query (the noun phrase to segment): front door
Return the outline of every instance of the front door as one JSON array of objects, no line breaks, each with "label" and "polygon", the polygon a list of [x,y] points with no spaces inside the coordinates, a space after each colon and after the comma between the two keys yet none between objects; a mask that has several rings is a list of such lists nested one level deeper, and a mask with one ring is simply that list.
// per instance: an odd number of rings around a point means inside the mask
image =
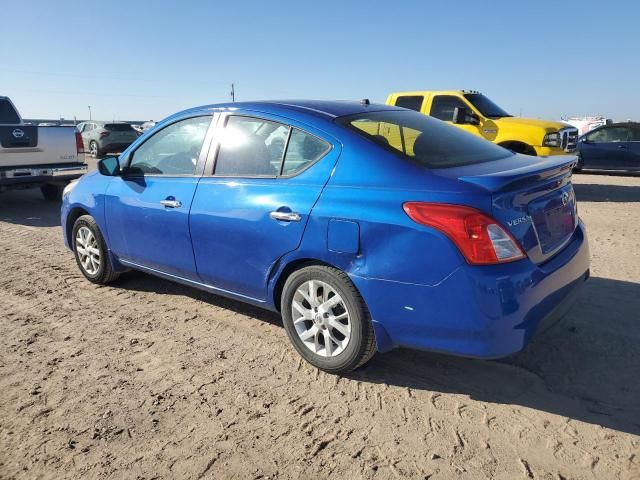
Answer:
[{"label": "front door", "polygon": [[627,168],[630,156],[628,151],[630,130],[626,127],[618,126],[611,126],[598,129],[586,135],[580,147],[580,152],[583,163],[583,167],[587,169],[620,170],[626,170]]},{"label": "front door", "polygon": [[[451,124],[453,123],[454,112],[455,108],[464,108],[473,113],[474,111],[471,106],[466,103],[459,97],[452,95],[437,95],[433,97],[429,115]],[[464,123],[466,124],[455,124],[455,126],[479,136],[485,136],[479,124]],[[494,133],[491,134],[495,137]]]},{"label": "front door", "polygon": [[281,257],[299,246],[311,211],[327,180],[339,154],[339,146],[326,138],[293,127],[285,120],[275,117],[263,118],[232,115],[223,120],[214,143],[220,144],[212,175],[206,175],[201,179],[191,208],[191,233],[198,272],[203,282],[224,291],[261,301],[265,299],[269,273]]},{"label": "front door", "polygon": [[201,151],[211,119],[210,115],[179,120],[160,130],[135,149],[124,162],[122,175],[113,179],[106,192],[106,219],[109,244],[114,254],[125,263],[141,266],[190,279],[197,279],[189,228],[189,212],[207,154]]}]

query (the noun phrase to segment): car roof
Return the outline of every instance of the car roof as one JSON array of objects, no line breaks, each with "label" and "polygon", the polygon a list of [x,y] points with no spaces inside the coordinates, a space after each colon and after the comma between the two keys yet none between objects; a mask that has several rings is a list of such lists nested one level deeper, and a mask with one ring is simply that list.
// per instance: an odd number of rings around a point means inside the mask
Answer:
[{"label": "car roof", "polygon": [[268,101],[240,102],[206,105],[189,109],[179,113],[180,114],[201,111],[242,109],[247,110],[256,110],[266,113],[283,113],[283,111],[296,112],[305,114],[330,120],[338,117],[374,111],[401,110],[399,107],[370,103],[366,100],[360,101],[341,101],[319,100],[274,100]]}]

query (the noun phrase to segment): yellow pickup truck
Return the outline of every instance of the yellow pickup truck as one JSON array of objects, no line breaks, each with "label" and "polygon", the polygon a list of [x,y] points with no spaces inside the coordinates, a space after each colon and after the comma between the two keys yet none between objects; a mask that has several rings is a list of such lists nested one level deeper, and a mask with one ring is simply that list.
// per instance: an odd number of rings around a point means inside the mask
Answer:
[{"label": "yellow pickup truck", "polygon": [[453,124],[461,128],[515,152],[530,155],[561,155],[576,151],[578,133],[577,129],[561,122],[512,117],[480,92],[464,90],[449,90],[447,91],[417,91],[392,93],[387,100],[386,104],[411,109]]}]

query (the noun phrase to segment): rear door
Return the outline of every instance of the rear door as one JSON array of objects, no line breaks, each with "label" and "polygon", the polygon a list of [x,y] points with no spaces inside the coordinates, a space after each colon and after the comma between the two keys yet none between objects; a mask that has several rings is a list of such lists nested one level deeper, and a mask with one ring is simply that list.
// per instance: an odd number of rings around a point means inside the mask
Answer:
[{"label": "rear door", "polygon": [[202,281],[219,289],[259,300],[265,300],[269,273],[278,260],[285,254],[298,248],[311,211],[329,177],[340,151],[339,144],[323,133],[282,118],[264,115],[254,116],[226,115],[221,119],[211,151],[217,150],[200,182],[191,209],[191,232],[197,269]]},{"label": "rear door", "polygon": [[157,132],[134,150],[123,163],[123,174],[110,182],[106,197],[106,209],[107,231],[111,249],[123,262],[194,280],[197,278],[189,228],[189,211],[206,158],[205,137],[211,122],[211,116],[197,116],[176,121]]},{"label": "rear door", "polygon": [[629,152],[628,169],[631,171],[640,171],[640,125],[637,124],[631,127],[631,132],[629,144]]},{"label": "rear door", "polygon": [[[429,115],[451,124],[453,124],[454,108],[465,108],[472,113],[474,109],[461,98],[453,95],[435,95],[432,100]],[[456,124],[455,126],[474,134],[482,136],[480,125],[470,124]]]}]

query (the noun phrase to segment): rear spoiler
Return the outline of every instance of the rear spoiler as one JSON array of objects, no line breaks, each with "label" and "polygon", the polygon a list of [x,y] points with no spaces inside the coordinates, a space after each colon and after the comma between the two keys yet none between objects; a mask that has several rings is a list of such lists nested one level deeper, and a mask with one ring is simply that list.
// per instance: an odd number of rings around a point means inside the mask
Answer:
[{"label": "rear spoiler", "polygon": [[[496,166],[494,162],[487,162],[487,164],[478,164],[474,165],[476,171],[481,171],[472,175],[465,175],[460,170],[458,178],[463,181],[477,185],[492,192],[496,192],[523,187],[529,184],[560,176],[565,176],[571,173],[578,161],[577,156],[565,156],[533,157],[516,155],[517,158],[511,157],[509,164],[505,169],[496,171]],[[494,164],[486,173],[482,172],[481,165]],[[514,167],[514,160],[518,161],[518,165]],[[455,173],[451,171],[447,173]]]}]

